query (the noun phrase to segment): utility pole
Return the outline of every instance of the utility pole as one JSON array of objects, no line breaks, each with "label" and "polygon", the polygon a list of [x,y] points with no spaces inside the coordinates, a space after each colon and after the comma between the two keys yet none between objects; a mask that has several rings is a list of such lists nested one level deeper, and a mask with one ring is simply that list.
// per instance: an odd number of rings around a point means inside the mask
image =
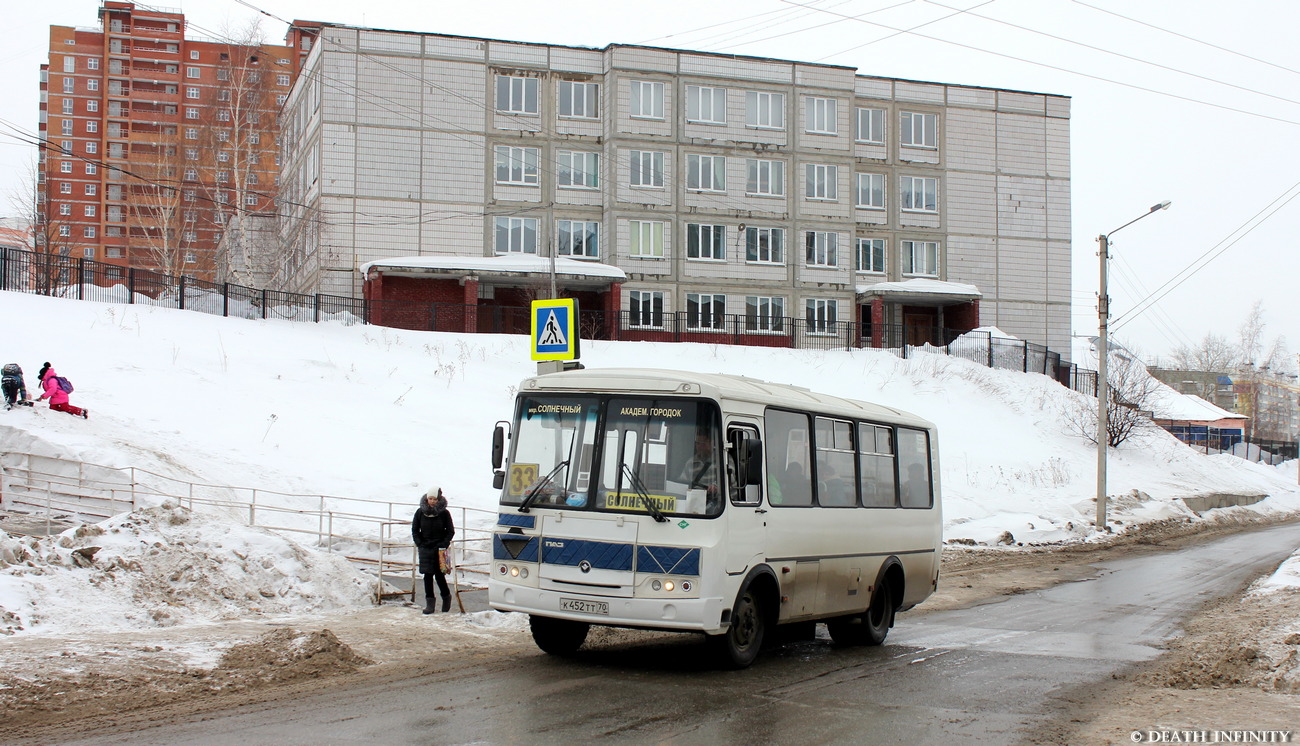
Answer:
[{"label": "utility pole", "polygon": [[1109,389],[1107,376],[1108,358],[1108,327],[1109,319],[1108,268],[1110,235],[1159,210],[1167,209],[1172,203],[1165,201],[1151,207],[1148,212],[1110,232],[1099,236],[1100,250],[1100,271],[1098,312],[1099,316],[1099,333],[1097,347],[1098,365],[1097,395],[1098,399],[1096,506],[1095,528],[1099,533],[1107,530],[1107,486],[1108,409]]}]

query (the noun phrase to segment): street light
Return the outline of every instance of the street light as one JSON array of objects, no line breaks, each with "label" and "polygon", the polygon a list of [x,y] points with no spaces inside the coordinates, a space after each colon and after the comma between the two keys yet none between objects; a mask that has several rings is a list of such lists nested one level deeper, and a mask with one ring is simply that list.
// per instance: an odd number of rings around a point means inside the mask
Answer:
[{"label": "street light", "polygon": [[1108,283],[1109,236],[1155,212],[1166,209],[1170,206],[1171,201],[1164,201],[1151,207],[1148,212],[1132,220],[1107,234],[1103,234],[1098,237],[1101,246],[1100,254],[1099,315],[1099,339],[1097,347],[1098,361],[1098,378],[1097,389],[1098,403],[1096,509],[1096,531],[1107,531],[1107,503],[1106,482],[1108,435],[1108,404],[1109,390],[1107,377],[1109,308]]}]

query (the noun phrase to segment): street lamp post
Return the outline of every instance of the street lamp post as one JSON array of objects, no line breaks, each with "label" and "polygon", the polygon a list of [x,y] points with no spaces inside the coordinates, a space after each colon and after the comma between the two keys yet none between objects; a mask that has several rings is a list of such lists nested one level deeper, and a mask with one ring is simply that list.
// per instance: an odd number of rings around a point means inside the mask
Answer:
[{"label": "street lamp post", "polygon": [[1097,455],[1096,504],[1096,531],[1102,532],[1107,530],[1107,491],[1108,405],[1109,391],[1107,375],[1108,361],[1108,333],[1109,311],[1108,282],[1109,236],[1155,212],[1168,208],[1172,202],[1165,201],[1151,207],[1148,212],[1110,232],[1099,236],[1100,250],[1099,312],[1099,332],[1097,348],[1098,366],[1097,394],[1098,400]]}]

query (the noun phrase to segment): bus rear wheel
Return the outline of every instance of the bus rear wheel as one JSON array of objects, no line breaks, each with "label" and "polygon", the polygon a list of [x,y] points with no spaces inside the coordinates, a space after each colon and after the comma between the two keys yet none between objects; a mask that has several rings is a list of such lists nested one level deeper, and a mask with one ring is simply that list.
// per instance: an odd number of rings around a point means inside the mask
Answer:
[{"label": "bus rear wheel", "polygon": [[536,645],[546,653],[558,656],[570,656],[585,642],[590,626],[586,623],[540,616],[530,615],[530,629]]},{"label": "bus rear wheel", "polygon": [[709,636],[709,640],[720,663],[728,668],[739,669],[747,667],[752,664],[759,654],[766,632],[766,622],[762,605],[757,593],[750,586],[738,598],[732,612],[730,625],[727,631],[721,634]]},{"label": "bus rear wheel", "polygon": [[837,644],[854,646],[861,645],[877,646],[883,644],[893,622],[894,608],[888,584],[882,582],[873,594],[870,606],[865,612],[829,620],[826,625],[830,636]]}]

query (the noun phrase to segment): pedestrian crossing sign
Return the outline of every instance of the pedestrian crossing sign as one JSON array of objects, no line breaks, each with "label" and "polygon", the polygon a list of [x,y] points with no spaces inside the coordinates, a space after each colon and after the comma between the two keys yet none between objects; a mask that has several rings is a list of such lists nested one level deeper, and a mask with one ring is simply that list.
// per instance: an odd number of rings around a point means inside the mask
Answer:
[{"label": "pedestrian crossing sign", "polygon": [[578,306],[576,299],[534,300],[531,305],[532,360],[539,361],[575,360],[579,357]]}]

